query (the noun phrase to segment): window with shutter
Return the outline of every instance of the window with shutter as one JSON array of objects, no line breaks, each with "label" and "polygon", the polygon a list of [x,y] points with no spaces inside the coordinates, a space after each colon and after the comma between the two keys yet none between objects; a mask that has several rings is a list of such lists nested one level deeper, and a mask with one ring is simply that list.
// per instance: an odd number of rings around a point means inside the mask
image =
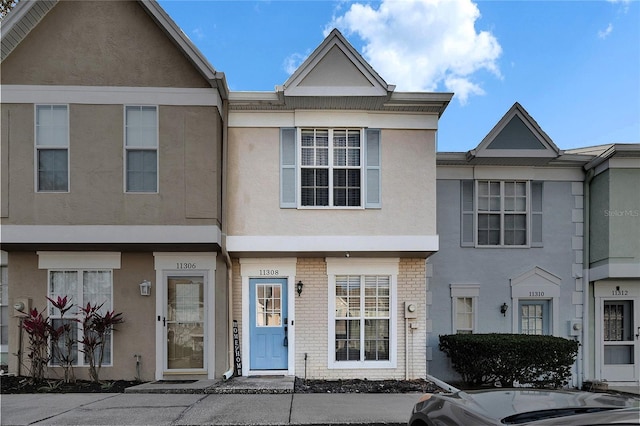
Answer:
[{"label": "window with shutter", "polygon": [[498,246],[503,247],[542,247],[542,220],[543,208],[542,199],[543,183],[524,181],[463,180],[460,187],[461,195],[460,243],[462,247]]},{"label": "window with shutter", "polygon": [[283,128],[280,133],[280,208],[381,208],[381,185],[380,130],[375,129]]}]

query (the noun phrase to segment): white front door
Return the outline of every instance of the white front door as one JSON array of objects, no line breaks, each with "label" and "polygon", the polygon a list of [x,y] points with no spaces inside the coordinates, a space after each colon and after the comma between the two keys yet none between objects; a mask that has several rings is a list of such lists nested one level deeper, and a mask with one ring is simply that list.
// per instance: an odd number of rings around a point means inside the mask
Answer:
[{"label": "white front door", "polygon": [[598,346],[597,363],[596,367],[600,369],[600,379],[606,380],[610,382],[637,382],[640,378],[640,295],[637,295],[638,289],[621,283],[608,283],[605,285],[597,287],[596,296],[596,323],[597,331],[596,342]]},{"label": "white front door", "polygon": [[206,369],[207,347],[205,340],[206,332],[206,274],[194,272],[186,273],[170,273],[166,275],[165,288],[165,327],[164,370],[170,372],[189,372]]}]

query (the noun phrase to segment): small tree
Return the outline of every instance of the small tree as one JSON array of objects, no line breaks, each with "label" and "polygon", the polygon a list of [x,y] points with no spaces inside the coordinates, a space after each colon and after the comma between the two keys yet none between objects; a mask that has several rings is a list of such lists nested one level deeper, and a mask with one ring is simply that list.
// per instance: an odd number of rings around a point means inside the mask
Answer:
[{"label": "small tree", "polygon": [[56,328],[52,319],[50,322],[52,328],[51,337],[51,346],[52,350],[51,357],[54,363],[58,362],[64,371],[64,379],[65,383],[71,383],[75,382],[75,375],[73,367],[77,357],[74,351],[77,342],[74,331],[75,327],[71,326],[78,320],[75,318],[64,318],[65,314],[75,305],[70,302],[67,296],[62,297],[58,296],[57,301],[47,297],[47,298],[54,308],[59,309],[61,325]]},{"label": "small tree", "polygon": [[48,319],[44,318],[42,313],[38,312],[37,308],[33,308],[29,312],[27,316],[22,322],[22,326],[29,337],[28,357],[31,361],[30,366],[31,377],[34,379],[44,379],[44,370],[50,360],[49,341],[51,334],[55,332]]},{"label": "small tree", "polygon": [[91,305],[91,303],[87,303],[86,307],[81,307],[80,312],[82,316],[83,337],[80,341],[83,345],[83,352],[89,363],[89,374],[93,381],[99,382],[99,375],[104,358],[104,349],[109,337],[114,329],[114,326],[123,322],[122,313],[115,313],[115,311],[107,311],[104,315],[100,311],[103,305]]}]

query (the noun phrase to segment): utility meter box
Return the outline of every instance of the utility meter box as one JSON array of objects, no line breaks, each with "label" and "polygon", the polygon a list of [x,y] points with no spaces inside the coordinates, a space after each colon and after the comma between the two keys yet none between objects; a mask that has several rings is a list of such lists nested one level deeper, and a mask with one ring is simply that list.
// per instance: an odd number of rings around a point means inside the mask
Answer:
[{"label": "utility meter box", "polygon": [[417,317],[417,310],[418,310],[417,306],[418,306],[416,302],[404,302],[404,305],[405,319],[416,319]]}]

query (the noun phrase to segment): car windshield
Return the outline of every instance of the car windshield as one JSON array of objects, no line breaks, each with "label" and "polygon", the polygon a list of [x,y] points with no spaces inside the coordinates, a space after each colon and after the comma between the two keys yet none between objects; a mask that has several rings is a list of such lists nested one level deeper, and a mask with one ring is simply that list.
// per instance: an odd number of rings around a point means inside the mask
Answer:
[{"label": "car windshield", "polygon": [[616,409],[612,407],[609,408],[605,407],[575,407],[573,408],[552,409],[546,410],[541,410],[516,414],[502,419],[502,423],[508,425],[521,424],[534,421],[552,418],[556,418],[604,411]]}]

